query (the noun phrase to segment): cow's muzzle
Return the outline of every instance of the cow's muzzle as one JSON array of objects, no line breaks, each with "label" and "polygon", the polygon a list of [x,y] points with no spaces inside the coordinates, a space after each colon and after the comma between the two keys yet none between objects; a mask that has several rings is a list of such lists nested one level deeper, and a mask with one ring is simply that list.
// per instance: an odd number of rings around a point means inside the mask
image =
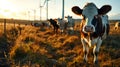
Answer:
[{"label": "cow's muzzle", "polygon": [[85,26],[84,29],[85,32],[90,32],[90,33],[94,32],[94,27],[92,26]]}]

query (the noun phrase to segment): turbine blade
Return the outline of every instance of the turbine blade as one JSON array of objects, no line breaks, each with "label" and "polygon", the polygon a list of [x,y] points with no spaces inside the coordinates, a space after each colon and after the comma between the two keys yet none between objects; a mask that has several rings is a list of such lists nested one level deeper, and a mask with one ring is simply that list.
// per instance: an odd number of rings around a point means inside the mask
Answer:
[{"label": "turbine blade", "polygon": [[45,5],[47,0],[45,0],[43,6]]}]

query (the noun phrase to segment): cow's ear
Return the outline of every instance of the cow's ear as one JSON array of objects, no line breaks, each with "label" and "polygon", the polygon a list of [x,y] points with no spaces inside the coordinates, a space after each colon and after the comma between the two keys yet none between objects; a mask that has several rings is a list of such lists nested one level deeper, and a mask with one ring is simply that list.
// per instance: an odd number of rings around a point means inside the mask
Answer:
[{"label": "cow's ear", "polygon": [[99,10],[98,8],[98,13],[103,15],[109,12],[112,8],[110,5],[106,5],[102,6]]},{"label": "cow's ear", "polygon": [[82,13],[82,8],[81,10],[78,6],[74,6],[73,8],[72,6],[72,12],[78,15],[81,15]]}]

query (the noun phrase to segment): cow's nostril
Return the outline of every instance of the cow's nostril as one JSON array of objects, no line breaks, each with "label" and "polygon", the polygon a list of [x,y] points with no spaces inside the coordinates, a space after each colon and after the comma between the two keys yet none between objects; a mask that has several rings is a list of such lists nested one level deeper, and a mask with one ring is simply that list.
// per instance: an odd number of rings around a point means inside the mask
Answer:
[{"label": "cow's nostril", "polygon": [[91,29],[91,26],[85,26],[85,29]]},{"label": "cow's nostril", "polygon": [[93,30],[93,27],[91,27],[91,30]]}]

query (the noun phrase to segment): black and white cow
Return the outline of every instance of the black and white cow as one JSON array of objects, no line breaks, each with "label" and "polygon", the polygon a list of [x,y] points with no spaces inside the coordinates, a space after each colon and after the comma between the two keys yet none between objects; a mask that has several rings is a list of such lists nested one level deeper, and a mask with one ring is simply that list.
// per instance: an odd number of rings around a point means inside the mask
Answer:
[{"label": "black and white cow", "polygon": [[65,20],[58,18],[57,20],[60,30],[61,34],[62,33],[64,32],[65,34],[67,26],[67,22]]},{"label": "black and white cow", "polygon": [[54,33],[58,33],[59,26],[56,19],[52,19],[48,20],[53,27],[54,29]]},{"label": "black and white cow", "polygon": [[109,30],[109,26],[108,17],[106,14],[107,13],[111,10],[112,7],[110,5],[106,5],[102,6],[99,10],[94,3],[88,3],[83,7],[85,8],[81,9],[77,6],[72,7],[72,12],[80,16],[83,16],[83,18],[81,22],[81,26],[80,30],[81,36],[81,40],[83,47],[84,57],[84,61],[86,62],[88,61],[87,56],[89,52],[89,47],[94,46],[93,50],[94,58],[94,63],[97,64],[98,62],[98,55],[100,47],[102,43],[103,39],[105,39],[108,34]]},{"label": "black and white cow", "polygon": [[73,34],[74,32],[75,20],[71,17],[73,16],[68,16],[64,17],[67,18],[67,23],[68,21],[67,25],[67,29],[69,34]]}]

